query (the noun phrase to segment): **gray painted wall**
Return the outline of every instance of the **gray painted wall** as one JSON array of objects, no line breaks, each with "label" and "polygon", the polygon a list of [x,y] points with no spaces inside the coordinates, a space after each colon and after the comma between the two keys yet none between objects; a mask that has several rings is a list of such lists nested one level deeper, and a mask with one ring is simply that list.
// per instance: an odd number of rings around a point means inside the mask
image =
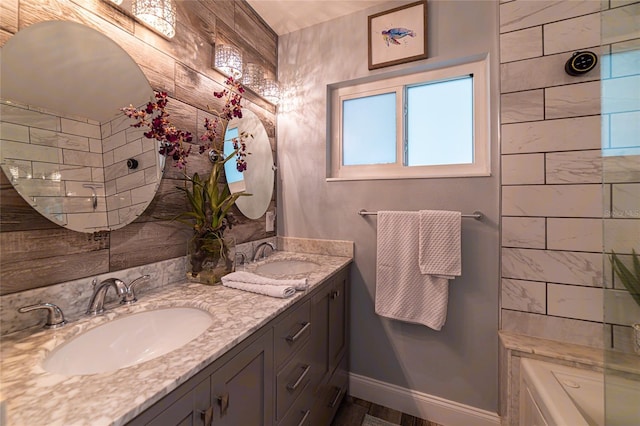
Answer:
[{"label": "gray painted wall", "polygon": [[[360,375],[490,411],[497,412],[499,248],[498,227],[499,184],[498,141],[498,1],[430,1],[428,7],[428,29],[429,59],[371,72],[367,68],[367,15],[403,4],[394,2],[279,37],[279,80],[285,92],[278,113],[278,201],[278,233],[283,236],[351,240],[355,242],[355,262],[352,268],[351,372]],[[491,64],[491,125],[492,173],[491,177],[326,182],[326,85],[398,70],[415,69],[459,57],[465,57],[489,52]],[[373,211],[435,209],[458,210],[467,213],[480,209],[487,217],[481,222],[463,218],[463,275],[451,282],[447,323],[440,332],[421,326],[381,318],[374,313],[376,245],[376,217],[361,218],[357,213],[362,208]]]}]

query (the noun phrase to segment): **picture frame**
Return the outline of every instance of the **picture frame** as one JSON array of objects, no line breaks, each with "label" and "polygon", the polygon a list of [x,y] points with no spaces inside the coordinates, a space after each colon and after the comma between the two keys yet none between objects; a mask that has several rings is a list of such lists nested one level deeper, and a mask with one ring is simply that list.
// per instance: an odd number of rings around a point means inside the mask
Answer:
[{"label": "picture frame", "polygon": [[368,69],[372,70],[380,68],[409,62],[427,58],[427,0],[422,0],[368,16]]}]

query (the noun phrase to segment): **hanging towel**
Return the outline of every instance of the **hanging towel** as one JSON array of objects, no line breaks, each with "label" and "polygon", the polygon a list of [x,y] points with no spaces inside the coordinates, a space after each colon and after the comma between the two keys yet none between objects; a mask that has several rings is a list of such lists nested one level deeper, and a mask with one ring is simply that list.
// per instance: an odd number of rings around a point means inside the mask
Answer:
[{"label": "hanging towel", "polygon": [[221,278],[223,283],[230,282],[238,282],[251,284],[264,285],[286,286],[293,287],[297,290],[302,291],[306,290],[309,286],[306,278],[294,279],[277,279],[265,277],[252,273],[244,271],[237,271],[226,275]]},{"label": "hanging towel", "polygon": [[293,296],[296,292],[295,288],[286,286],[262,284],[254,284],[232,281],[227,281],[222,284],[227,287],[236,289],[255,293],[278,298],[285,298]]},{"label": "hanging towel", "polygon": [[439,331],[446,321],[448,297],[448,282],[446,278],[422,274],[418,264],[418,248],[419,212],[379,211],[378,215],[377,234],[377,255],[375,311],[378,315],[390,318],[424,325]]},{"label": "hanging towel", "polygon": [[421,210],[419,214],[419,262],[421,273],[451,279],[461,275],[461,212],[453,211]]}]

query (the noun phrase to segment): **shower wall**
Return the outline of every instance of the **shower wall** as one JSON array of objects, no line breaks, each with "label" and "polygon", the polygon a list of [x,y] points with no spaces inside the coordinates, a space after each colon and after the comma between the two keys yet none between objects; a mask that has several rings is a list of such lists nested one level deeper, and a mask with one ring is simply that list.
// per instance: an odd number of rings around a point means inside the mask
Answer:
[{"label": "shower wall", "polygon": [[[615,240],[614,248],[629,253],[633,247],[639,251],[640,222],[638,216],[621,218],[615,212],[629,210],[623,206],[637,205],[640,192],[637,172],[603,182],[603,157],[601,148],[609,143],[607,132],[601,134],[601,73],[606,78],[623,65],[611,64],[607,56],[610,51],[624,49],[627,38],[617,35],[627,32],[640,5],[636,2],[557,1],[537,1],[517,0],[500,4],[502,213],[501,329],[566,342],[598,347],[624,347],[629,345],[624,331],[626,318],[607,318],[603,334],[603,303],[610,293],[602,285],[610,285],[612,273],[607,259],[603,257],[603,223],[606,228],[606,237]],[[578,77],[566,75],[563,65],[578,50],[591,50],[600,56],[598,68]],[[602,19],[617,23],[607,43],[601,45],[601,23]],[[618,169],[628,167],[630,159],[618,164]],[[622,303],[628,303],[626,295],[620,292]]]}]

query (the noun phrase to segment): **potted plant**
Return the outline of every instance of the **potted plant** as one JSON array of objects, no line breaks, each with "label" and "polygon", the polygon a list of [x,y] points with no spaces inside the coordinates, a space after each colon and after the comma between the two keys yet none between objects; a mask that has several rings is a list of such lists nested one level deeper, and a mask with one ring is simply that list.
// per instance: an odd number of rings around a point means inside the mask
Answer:
[{"label": "potted plant", "polygon": [[[638,305],[640,307],[640,260],[638,255],[633,248],[632,251],[632,260],[633,270],[630,270],[618,257],[615,252],[612,251],[610,258],[614,272],[618,277]],[[634,351],[640,355],[640,323],[634,323],[632,326]]]},{"label": "potted plant", "polygon": [[[192,228],[193,234],[188,246],[189,271],[187,275],[190,279],[209,284],[218,283],[222,275],[232,271],[233,258],[230,252],[228,239],[224,234],[227,228],[232,228],[231,209],[238,197],[251,195],[243,192],[231,193],[227,185],[221,183],[225,164],[235,159],[237,171],[246,171],[247,139],[252,136],[244,132],[231,140],[233,151],[225,156],[224,147],[224,137],[227,124],[232,118],[242,118],[242,95],[244,88],[230,76],[225,82],[227,88],[219,92],[214,92],[214,96],[219,99],[224,99],[224,107],[219,111],[208,108],[215,118],[205,118],[205,131],[200,138],[199,154],[207,153],[213,164],[208,176],[202,177],[195,173],[191,176],[185,174],[185,186],[176,188],[185,193],[189,209],[172,218]],[[150,129],[143,134],[160,142],[160,154],[173,158],[175,166],[181,169],[185,167],[190,154],[192,137],[191,133],[177,129],[169,120],[169,115],[166,111],[167,99],[167,92],[155,92],[156,102],[149,102],[142,110],[130,106],[122,109],[125,115],[137,121],[131,126],[138,127],[145,126]]]}]

